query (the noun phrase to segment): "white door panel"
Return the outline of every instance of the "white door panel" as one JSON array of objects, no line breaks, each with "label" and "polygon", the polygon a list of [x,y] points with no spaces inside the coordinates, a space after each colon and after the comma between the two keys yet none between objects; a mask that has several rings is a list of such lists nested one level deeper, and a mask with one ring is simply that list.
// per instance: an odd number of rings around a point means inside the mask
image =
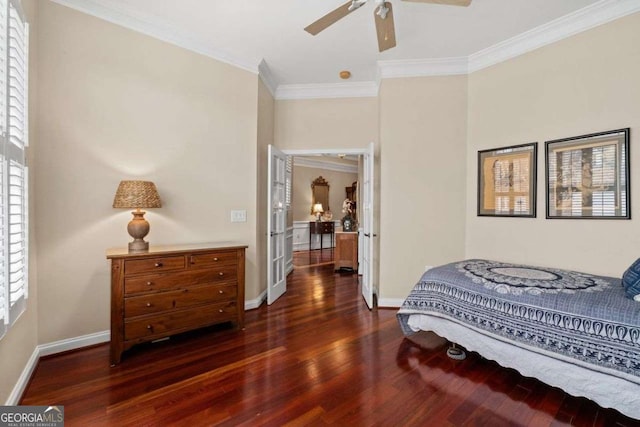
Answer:
[{"label": "white door panel", "polygon": [[267,303],[270,305],[286,292],[286,268],[285,264],[286,258],[286,208],[285,204],[286,178],[286,155],[269,144],[268,151],[268,221],[267,228],[269,235],[269,243],[267,249],[268,278],[267,297]]},{"label": "white door panel", "polygon": [[362,261],[363,265],[362,272],[362,294],[369,309],[372,309],[374,305],[373,290],[373,266],[372,262],[373,256],[373,210],[374,194],[373,190],[374,176],[374,144],[371,143],[368,151],[364,156],[364,164],[362,190],[362,197],[363,201],[362,206],[362,226],[363,242]]}]

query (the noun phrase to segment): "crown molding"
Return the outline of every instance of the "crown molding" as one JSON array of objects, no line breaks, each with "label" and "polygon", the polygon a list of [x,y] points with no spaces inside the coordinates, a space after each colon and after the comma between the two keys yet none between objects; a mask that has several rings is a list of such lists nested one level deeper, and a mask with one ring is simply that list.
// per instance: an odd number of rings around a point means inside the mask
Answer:
[{"label": "crown molding", "polygon": [[139,14],[130,10],[122,11],[104,5],[92,0],[50,0],[56,3],[84,13],[140,33],[197,53],[253,73],[258,75],[258,62],[247,58],[243,58],[226,51],[213,48],[207,43],[186,32],[177,30],[170,25],[148,14]]},{"label": "crown molding", "polygon": [[386,60],[377,62],[377,77],[375,81],[323,84],[279,84],[264,60],[260,62],[240,57],[226,51],[213,48],[203,41],[188,33],[177,30],[169,24],[147,14],[136,13],[130,10],[120,11],[114,7],[106,6],[95,0],[50,0],[59,4],[189,50],[253,73],[258,75],[276,100],[363,97],[378,97],[380,79],[389,78],[420,77],[469,74],[510,59],[614,20],[640,11],[640,0],[601,0],[591,5],[537,27],[465,57],[403,60]]},{"label": "crown molding", "polygon": [[445,75],[459,75],[468,74],[510,59],[614,20],[640,11],[640,3],[636,0],[602,0],[591,5],[520,34],[516,36],[465,57],[459,57],[434,59],[397,60],[377,61],[379,79],[386,78],[421,77]]},{"label": "crown molding", "polygon": [[505,61],[620,18],[640,11],[640,2],[636,0],[601,0],[591,5],[532,29],[521,34],[465,57],[438,58],[433,59],[393,60],[377,61],[377,81],[339,84],[278,85],[276,91],[275,99],[301,99],[359,97],[373,97],[377,96],[381,79],[391,78],[421,77],[455,75],[466,75]]},{"label": "crown molding", "polygon": [[303,84],[279,85],[276,90],[275,99],[280,100],[305,99],[332,98],[367,97],[376,97],[378,94],[379,85],[373,81],[367,82],[340,83],[324,84]]},{"label": "crown molding", "polygon": [[294,162],[294,166],[303,167],[308,167],[347,173],[358,173],[358,164],[347,164],[334,162],[330,160],[319,157],[318,158],[300,157],[293,157]]},{"label": "crown molding", "polygon": [[275,98],[275,95],[278,85],[266,61],[263,59],[258,66],[258,75],[269,91],[273,98]]},{"label": "crown molding", "polygon": [[464,75],[468,73],[468,61],[467,57],[453,57],[451,58],[423,59],[405,60],[391,60],[377,61],[378,71],[379,78],[392,78],[415,77],[433,76],[454,75]]},{"label": "crown molding", "polygon": [[617,19],[640,11],[640,2],[636,0],[602,0],[591,5],[537,27],[470,55],[469,60],[469,73],[477,71],[564,39]]}]

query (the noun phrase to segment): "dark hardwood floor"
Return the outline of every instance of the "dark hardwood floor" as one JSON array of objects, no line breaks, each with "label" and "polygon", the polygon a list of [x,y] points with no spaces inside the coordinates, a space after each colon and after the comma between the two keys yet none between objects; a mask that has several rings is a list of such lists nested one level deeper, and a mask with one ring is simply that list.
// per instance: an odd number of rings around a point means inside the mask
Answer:
[{"label": "dark hardwood floor", "polygon": [[293,263],[294,267],[316,267],[333,263],[334,249],[332,248],[327,248],[327,249],[304,251],[297,251],[293,253]]},{"label": "dark hardwood floor", "polygon": [[21,403],[25,405],[65,405],[66,426],[156,426],[175,425],[278,426],[282,425],[435,426],[640,426],[640,422],[624,417],[616,411],[603,409],[587,399],[574,397],[471,353],[464,362],[451,360],[445,354],[446,342],[433,334],[423,334],[417,342],[403,338],[395,317],[396,310],[384,309],[369,311],[360,297],[357,275],[334,273],[332,264],[309,268],[308,264],[296,268],[289,277],[288,292],[275,304],[246,312],[246,329],[238,331],[226,326],[210,328],[174,337],[166,341],[138,346],[125,353],[121,364],[111,369],[107,344],[41,359]]}]

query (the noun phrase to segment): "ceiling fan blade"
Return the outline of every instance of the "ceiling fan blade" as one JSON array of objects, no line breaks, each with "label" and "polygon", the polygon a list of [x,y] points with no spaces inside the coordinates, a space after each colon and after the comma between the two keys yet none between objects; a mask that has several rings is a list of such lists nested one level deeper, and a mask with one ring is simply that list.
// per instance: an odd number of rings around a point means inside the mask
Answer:
[{"label": "ceiling fan blade", "polygon": [[396,46],[396,41],[392,6],[390,2],[385,2],[380,7],[388,8],[385,19],[378,14],[378,9],[374,10],[374,14],[379,50],[381,52]]},{"label": "ceiling fan blade", "polygon": [[316,35],[320,32],[347,15],[357,8],[357,7],[349,9],[352,5],[352,1],[350,1],[330,12],[316,21],[304,28],[304,30],[313,35]]},{"label": "ceiling fan blade", "polygon": [[440,4],[444,5],[461,6],[465,7],[469,6],[472,0],[402,0],[405,1],[424,3]]}]

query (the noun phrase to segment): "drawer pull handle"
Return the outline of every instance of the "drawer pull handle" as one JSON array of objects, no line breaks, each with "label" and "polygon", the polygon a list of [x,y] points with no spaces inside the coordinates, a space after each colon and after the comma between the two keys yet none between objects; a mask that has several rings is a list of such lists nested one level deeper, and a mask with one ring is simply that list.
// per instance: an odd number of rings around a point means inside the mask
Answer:
[{"label": "drawer pull handle", "polygon": [[153,284],[153,282],[149,281],[146,283],[148,286],[152,286]]},{"label": "drawer pull handle", "polygon": [[148,307],[152,307],[152,304],[148,302],[147,304],[146,302],[146,306]]},{"label": "drawer pull handle", "polygon": [[214,257],[213,260],[217,262],[218,261],[218,257]]},{"label": "drawer pull handle", "polygon": [[219,312],[222,313],[225,311],[223,309],[219,309]]},{"label": "drawer pull handle", "polygon": [[150,330],[154,329],[153,328],[152,325],[147,325],[147,329]]},{"label": "drawer pull handle", "polygon": [[158,268],[163,267],[163,263],[161,262],[156,262],[155,264],[155,268],[156,267]]},{"label": "drawer pull handle", "polygon": [[219,274],[220,277],[224,276],[224,274],[225,273],[221,272]]},{"label": "drawer pull handle", "polygon": [[219,294],[223,294],[225,292],[223,290],[219,290]]}]

